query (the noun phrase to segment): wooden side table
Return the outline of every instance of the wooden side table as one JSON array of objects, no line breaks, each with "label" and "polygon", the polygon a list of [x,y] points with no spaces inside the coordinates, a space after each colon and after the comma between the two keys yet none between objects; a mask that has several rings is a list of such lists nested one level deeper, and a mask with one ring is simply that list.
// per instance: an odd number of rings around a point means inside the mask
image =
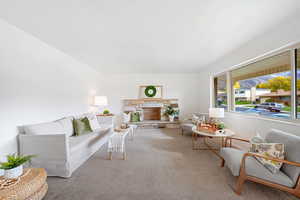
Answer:
[{"label": "wooden side table", "polygon": [[46,183],[47,175],[45,169],[41,168],[27,168],[26,170],[25,168],[23,175],[16,179],[5,179],[2,177],[0,177],[0,200],[41,200],[46,195],[48,188],[47,181]]}]

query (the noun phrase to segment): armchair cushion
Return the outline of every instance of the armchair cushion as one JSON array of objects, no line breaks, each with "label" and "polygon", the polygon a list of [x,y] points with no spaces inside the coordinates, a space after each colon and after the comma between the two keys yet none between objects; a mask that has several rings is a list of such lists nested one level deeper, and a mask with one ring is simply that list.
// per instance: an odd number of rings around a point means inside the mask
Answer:
[{"label": "armchair cushion", "polygon": [[186,121],[182,123],[181,122],[181,127],[183,131],[188,133],[192,133],[192,129],[194,125],[192,122],[188,122]]},{"label": "armchair cushion", "polygon": [[[300,137],[281,131],[273,129],[266,135],[266,136],[265,140],[270,143],[283,143],[285,146],[285,153],[286,151],[285,158],[286,160],[296,162],[300,162]],[[286,174],[292,179],[295,184],[300,174],[300,167],[293,166],[291,165],[283,164],[281,170]]]},{"label": "armchair cushion", "polygon": [[[294,187],[295,183],[291,178],[281,171],[275,174],[272,173],[253,157],[247,157],[246,160],[245,164],[246,172],[247,175],[259,178],[275,183],[283,185],[289,187]],[[228,167],[234,176],[239,176],[240,172],[240,168],[243,156],[245,152],[242,151],[237,149],[231,148],[222,148],[220,153],[223,158],[224,158],[226,166]]]},{"label": "armchair cushion", "polygon": [[196,125],[200,118],[200,117],[194,114],[192,116],[192,123]]}]

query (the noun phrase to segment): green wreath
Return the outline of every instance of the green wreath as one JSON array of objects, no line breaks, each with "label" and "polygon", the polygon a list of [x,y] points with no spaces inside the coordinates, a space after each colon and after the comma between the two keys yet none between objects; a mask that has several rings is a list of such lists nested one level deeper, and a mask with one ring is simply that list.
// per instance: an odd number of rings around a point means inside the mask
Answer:
[{"label": "green wreath", "polygon": [[147,86],[145,90],[145,95],[148,97],[154,97],[156,95],[157,91],[156,87],[154,86]]}]

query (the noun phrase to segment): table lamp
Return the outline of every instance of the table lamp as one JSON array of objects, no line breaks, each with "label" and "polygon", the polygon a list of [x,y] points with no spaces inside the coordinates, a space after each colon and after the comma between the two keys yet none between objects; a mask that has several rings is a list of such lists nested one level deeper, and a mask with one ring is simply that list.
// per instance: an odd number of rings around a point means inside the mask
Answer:
[{"label": "table lamp", "polygon": [[220,118],[224,118],[224,108],[210,108],[209,111],[209,117],[212,118],[218,118],[216,119]]},{"label": "table lamp", "polygon": [[108,101],[106,96],[95,96],[94,99],[94,105],[98,107],[102,107],[103,108],[108,105]]},{"label": "table lamp", "polygon": [[[224,133],[224,127],[225,127],[223,123],[219,121],[218,119],[223,118],[224,118],[224,108],[210,108],[209,111],[209,117],[213,119],[212,122],[212,123],[215,127],[215,128],[220,130],[217,130],[221,133]],[[218,127],[222,124],[222,128]]]},{"label": "table lamp", "polygon": [[215,124],[219,123],[221,122],[217,119],[224,118],[224,108],[210,108],[209,111],[209,116],[212,120],[211,123],[217,125]]}]

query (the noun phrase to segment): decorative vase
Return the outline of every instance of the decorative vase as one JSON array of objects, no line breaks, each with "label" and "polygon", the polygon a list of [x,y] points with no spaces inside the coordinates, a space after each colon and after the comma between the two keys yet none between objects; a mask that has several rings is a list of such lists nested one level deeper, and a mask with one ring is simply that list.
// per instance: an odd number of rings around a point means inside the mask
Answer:
[{"label": "decorative vase", "polygon": [[172,122],[174,121],[175,116],[173,115],[169,115],[169,121]]},{"label": "decorative vase", "polygon": [[5,170],[4,174],[4,178],[9,179],[15,179],[22,175],[23,173],[23,165],[21,165],[12,169],[6,170]]}]

